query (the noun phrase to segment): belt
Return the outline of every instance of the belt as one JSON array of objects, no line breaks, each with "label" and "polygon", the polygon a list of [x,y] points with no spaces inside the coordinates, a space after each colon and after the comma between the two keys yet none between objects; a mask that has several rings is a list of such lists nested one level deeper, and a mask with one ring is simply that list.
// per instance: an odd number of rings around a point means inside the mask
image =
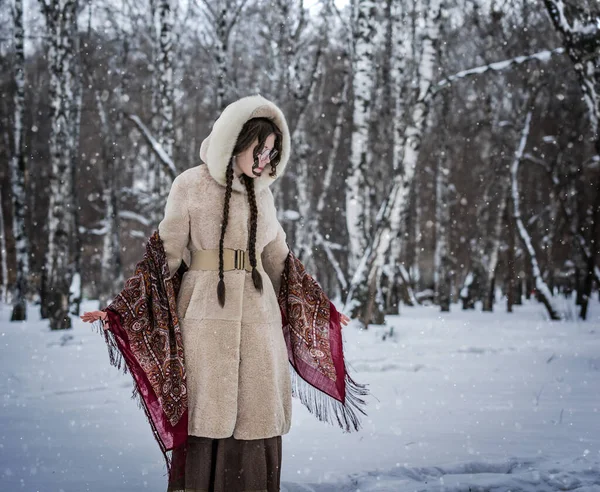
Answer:
[{"label": "belt", "polygon": [[[196,250],[191,252],[191,263],[189,269],[194,270],[219,270],[219,249],[211,249],[207,250]],[[248,251],[239,249],[235,249],[223,248],[223,259],[224,271],[233,270],[241,270],[252,271]],[[257,255],[257,268],[262,269],[261,255]]]}]

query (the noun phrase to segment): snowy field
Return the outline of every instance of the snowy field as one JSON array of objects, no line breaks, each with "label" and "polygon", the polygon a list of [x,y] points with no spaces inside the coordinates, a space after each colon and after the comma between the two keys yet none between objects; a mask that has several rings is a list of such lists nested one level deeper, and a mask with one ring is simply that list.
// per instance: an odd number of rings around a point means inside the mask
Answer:
[{"label": "snowy field", "polygon": [[[536,492],[562,490],[600,491],[600,306],[594,298],[588,323],[575,321],[575,307],[564,301],[564,308],[572,314],[572,321],[548,322],[541,304],[528,303],[509,316],[499,304],[496,313],[463,312],[454,304],[451,313],[442,315],[436,307],[403,308],[403,315],[388,317],[388,324],[394,327],[394,337],[383,342],[380,335],[390,327],[377,327],[361,332],[351,325],[344,328],[346,353],[358,382],[369,382],[372,395],[362,431],[352,435],[318,421],[295,399],[292,429],[283,439],[282,492],[381,491],[521,491]],[[106,345],[92,327],[75,318],[73,331],[50,333],[46,322],[39,321],[37,306],[30,306],[30,321],[22,324],[9,323],[10,307],[0,305],[0,350],[2,407],[0,411],[0,491],[156,491],[166,491],[166,472],[161,454],[143,414],[131,398],[131,378],[109,365]],[[97,309],[97,303],[89,302],[81,306],[85,310]]]}]

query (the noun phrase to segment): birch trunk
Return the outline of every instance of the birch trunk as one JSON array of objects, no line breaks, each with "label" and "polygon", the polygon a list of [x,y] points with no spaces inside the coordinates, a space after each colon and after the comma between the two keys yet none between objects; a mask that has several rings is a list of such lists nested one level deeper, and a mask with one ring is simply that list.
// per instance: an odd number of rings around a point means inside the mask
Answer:
[{"label": "birch trunk", "polygon": [[[392,91],[394,103],[392,130],[392,167],[394,175],[403,172],[402,167],[403,151],[406,140],[404,123],[406,106],[406,61],[410,55],[410,45],[415,43],[414,38],[411,42],[405,34],[405,29],[408,12],[404,9],[402,0],[391,0],[390,11],[391,41],[392,51],[391,74]],[[417,304],[410,275],[406,270],[402,262],[401,255],[406,243],[405,235],[401,233],[398,238],[391,254],[394,259],[388,265],[387,273],[381,280],[388,285],[387,289],[382,288],[386,294],[381,308],[385,314],[397,314],[401,303],[411,306]],[[420,251],[416,252],[421,240],[420,227],[420,220],[421,212],[420,208],[419,189],[411,185],[415,198],[414,221],[415,229],[415,255],[413,265],[413,270],[418,280],[420,274],[419,267],[419,261]]]},{"label": "birch trunk", "polygon": [[159,23],[160,29],[159,44],[160,48],[158,65],[159,73],[159,95],[160,99],[159,112],[159,127],[158,140],[166,154],[173,160],[174,152],[174,95],[173,40],[174,17],[172,0],[160,0],[159,7]]},{"label": "birch trunk", "polygon": [[[600,115],[600,54],[598,48],[600,44],[600,10],[597,5],[592,9],[592,3],[588,3],[589,10],[585,10],[583,6],[566,0],[544,0],[544,3],[556,30],[561,34],[565,48],[571,60],[580,84],[588,111],[592,135],[594,136],[596,153],[600,155],[600,135],[598,134]],[[580,318],[586,319],[588,303],[591,294],[596,263],[597,249],[595,243],[600,225],[600,175],[595,184],[596,194],[590,216],[588,242],[590,246],[590,255],[587,259],[586,269],[580,314]]]},{"label": "birch trunk", "polygon": [[421,288],[420,283],[421,276],[420,269],[420,263],[422,243],[421,220],[422,211],[421,210],[421,198],[417,180],[415,178],[415,186],[413,187],[414,201],[414,211],[412,219],[413,226],[412,229],[414,236],[414,245],[412,266],[410,270],[410,276],[412,289],[416,289],[418,292]]},{"label": "birch trunk", "polygon": [[295,239],[299,257],[309,270],[316,271],[316,265],[314,255],[315,245],[317,238],[317,225],[320,221],[320,209],[311,210],[312,197],[310,195],[311,184],[309,180],[309,170],[315,163],[310,161],[311,151],[308,141],[307,131],[309,126],[308,117],[308,109],[314,103],[317,84],[321,69],[322,46],[327,44],[327,30],[330,13],[330,6],[327,2],[321,17],[318,34],[318,43],[306,84],[300,84],[306,88],[302,93],[298,92],[296,96],[298,100],[300,114],[291,137],[292,145],[295,150],[297,175],[296,180],[296,193],[297,206],[300,216],[300,220],[296,222]]},{"label": "birch trunk", "polygon": [[[174,17],[172,0],[154,0],[151,4],[153,15],[153,30],[155,17],[157,17],[158,29],[155,41],[155,50],[156,58],[154,62],[155,71],[154,75],[153,113],[152,130],[156,139],[169,159],[173,161],[174,145],[174,94],[173,61]],[[171,178],[163,172],[163,166],[158,163],[155,155],[150,156],[153,179],[153,188],[155,196],[159,198],[153,202],[152,212],[153,216],[152,224],[155,228],[161,219],[164,208],[164,204],[170,188]]]},{"label": "birch trunk", "polygon": [[69,310],[72,315],[79,315],[80,311],[80,304],[82,299],[81,280],[82,252],[82,239],[80,229],[80,214],[78,177],[79,157],[79,143],[82,103],[82,95],[83,89],[82,85],[79,59],[76,53],[79,53],[79,43],[77,29],[77,24],[75,21],[72,26],[73,31],[72,36],[74,44],[74,49],[75,57],[72,66],[74,93],[71,103],[71,131],[73,142],[71,162],[71,166],[73,205],[74,248],[73,255],[73,264],[74,272],[71,285],[69,291],[69,297],[70,303]]},{"label": "birch trunk", "polygon": [[529,258],[530,265],[535,283],[536,292],[538,297],[547,309],[549,315],[552,320],[560,320],[560,316],[558,310],[554,304],[551,292],[543,279],[531,238],[527,231],[520,212],[520,199],[518,183],[518,171],[529,133],[532,114],[530,110],[527,115],[518,148],[511,166],[511,185],[512,199],[514,211],[514,218],[518,232]]},{"label": "birch trunk", "polygon": [[507,312],[513,312],[513,306],[515,303],[516,285],[516,272],[515,249],[515,240],[514,221],[507,209],[507,225],[508,223],[507,232],[508,237],[507,246],[507,275],[506,286]]},{"label": "birch trunk", "polygon": [[[102,183],[102,197],[104,209],[103,232],[104,230],[101,264],[101,270],[99,300],[100,307],[106,306],[123,283],[123,278],[119,229],[119,208],[117,196],[117,174],[115,166],[119,159],[119,147],[115,144],[121,134],[123,125],[122,118],[122,111],[117,111],[117,119],[114,123],[114,130],[99,93],[97,91],[95,95],[103,139],[103,166],[101,175]],[[117,99],[121,91],[117,90]]]},{"label": "birch trunk", "polygon": [[379,277],[378,271],[382,269],[387,272],[398,272],[397,264],[400,260],[402,232],[405,224],[409,193],[415,173],[416,164],[419,156],[421,139],[424,133],[428,119],[430,100],[430,92],[433,82],[433,73],[436,65],[441,9],[441,0],[431,0],[427,14],[422,46],[422,54],[418,72],[419,76],[419,92],[412,110],[410,120],[405,132],[402,156],[402,169],[395,175],[390,194],[380,209],[376,222],[378,226],[371,245],[363,255],[355,271],[346,303],[346,309],[354,318],[362,308],[363,311],[359,317],[366,326],[370,321],[371,313],[365,310],[367,306],[365,295],[359,290],[369,284],[367,279]]},{"label": "birch trunk", "polygon": [[216,106],[219,113],[226,107],[227,103],[226,91],[228,80],[228,68],[227,61],[228,43],[227,20],[227,7],[225,3],[221,1],[219,15],[216,21],[216,49],[215,54],[217,70]]},{"label": "birch trunk", "polygon": [[485,270],[485,279],[483,303],[482,310],[489,312],[493,311],[495,285],[497,268],[499,263],[499,256],[502,243],[503,233],[503,229],[510,185],[510,179],[508,175],[500,175],[498,184],[500,200],[498,206],[498,210],[494,212],[495,216],[494,224],[487,252],[484,257],[487,260],[483,266]]},{"label": "birch trunk", "polygon": [[2,272],[2,280],[0,286],[0,303],[9,303],[8,294],[8,267],[6,241],[6,232],[4,220],[4,210],[1,189],[0,192],[0,268]]},{"label": "birch trunk", "polygon": [[[12,308],[11,321],[21,321],[27,319],[26,297],[28,289],[30,242],[26,232],[26,213],[27,209],[26,188],[26,158],[24,140],[23,118],[25,106],[25,84],[24,23],[23,0],[15,0],[14,7],[14,29],[15,54],[14,77],[15,86],[14,107],[13,153],[10,163],[10,168],[13,236],[15,241],[16,259],[16,276],[12,300]],[[6,261],[6,249],[3,248],[3,261]],[[3,275],[7,275],[6,264],[3,268]],[[6,289],[6,284],[2,283]]]},{"label": "birch trunk", "polygon": [[369,140],[369,134],[374,77],[374,50],[373,41],[376,36],[376,3],[372,0],[356,0],[356,17],[354,21],[353,92],[354,96],[353,107],[351,146],[350,171],[346,183],[346,217],[349,241],[349,251],[348,260],[350,271],[356,271],[361,258],[367,246],[366,216],[365,203],[366,184],[365,173],[369,171],[372,159],[372,152]]},{"label": "birch trunk", "polygon": [[[436,239],[434,254],[434,273],[435,299],[442,312],[450,311],[451,294],[450,289],[450,270],[448,233],[450,224],[449,179],[450,174],[448,152],[447,135],[443,135],[444,141],[441,147],[441,151],[437,156],[435,206],[436,228]],[[448,107],[447,95],[445,93],[444,98],[442,122],[446,123]]]},{"label": "birch trunk", "polygon": [[[325,211],[327,200],[331,193],[332,180],[342,139],[342,131],[345,120],[346,110],[350,86],[352,82],[352,77],[349,56],[346,57],[345,71],[341,89],[338,98],[338,106],[332,138],[331,150],[328,156],[323,177],[321,192],[317,200],[316,213],[315,217],[321,217]],[[315,245],[323,249],[328,262],[331,266],[335,274],[336,282],[340,290],[344,295],[348,285],[348,281],[345,274],[336,257],[329,243],[323,236],[319,227],[320,222],[313,218],[310,225],[313,234],[315,238]]]},{"label": "birch trunk", "polygon": [[74,273],[74,258],[73,254],[75,233],[73,187],[73,161],[76,157],[76,134],[73,123],[76,117],[73,113],[73,101],[76,96],[76,82],[73,75],[73,65],[76,60],[74,35],[77,31],[77,22],[78,0],[52,0],[47,2],[41,1],[49,33],[49,51],[48,55],[50,78],[51,127],[50,138],[50,156],[52,171],[50,182],[50,197],[48,221],[48,247],[43,275],[42,308],[42,317],[49,317],[51,329],[66,329],[71,327],[71,320],[69,316],[69,293]]}]

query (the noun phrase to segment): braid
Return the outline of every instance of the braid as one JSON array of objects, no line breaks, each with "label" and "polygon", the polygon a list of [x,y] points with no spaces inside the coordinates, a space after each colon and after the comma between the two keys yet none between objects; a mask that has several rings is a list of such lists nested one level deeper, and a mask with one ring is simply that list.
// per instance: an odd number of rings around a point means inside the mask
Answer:
[{"label": "braid", "polygon": [[262,278],[256,267],[257,263],[255,247],[257,230],[257,217],[258,213],[257,208],[256,199],[254,191],[254,180],[245,175],[243,175],[248,197],[249,204],[251,215],[251,224],[249,234],[249,249],[250,263],[252,267],[252,277],[255,288],[262,294],[263,288]]},{"label": "braid", "polygon": [[221,234],[219,244],[219,280],[217,288],[217,292],[219,304],[223,307],[225,302],[225,291],[224,274],[223,270],[224,266],[223,255],[224,241],[224,237],[228,222],[229,204],[232,191],[233,171],[233,158],[230,158],[226,172],[226,187]]}]

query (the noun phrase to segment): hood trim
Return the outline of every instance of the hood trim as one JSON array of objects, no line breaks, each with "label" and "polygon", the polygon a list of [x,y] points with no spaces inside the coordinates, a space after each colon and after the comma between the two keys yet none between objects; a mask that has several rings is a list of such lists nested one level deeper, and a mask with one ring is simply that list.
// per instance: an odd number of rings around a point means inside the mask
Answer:
[{"label": "hood trim", "polygon": [[[254,178],[255,192],[269,186],[283,174],[287,166],[290,153],[290,134],[286,119],[279,107],[272,102],[258,94],[251,96],[246,96],[228,105],[214,123],[210,134],[203,140],[200,150],[200,158],[207,166],[210,174],[217,183],[226,186],[226,169],[242,127],[249,119],[257,117],[265,117],[271,119],[282,133],[282,150],[280,160],[277,166],[277,175],[273,177],[269,176],[270,166],[265,167],[264,175]],[[241,180],[233,174],[232,189],[239,192],[246,193],[246,189]]]}]

